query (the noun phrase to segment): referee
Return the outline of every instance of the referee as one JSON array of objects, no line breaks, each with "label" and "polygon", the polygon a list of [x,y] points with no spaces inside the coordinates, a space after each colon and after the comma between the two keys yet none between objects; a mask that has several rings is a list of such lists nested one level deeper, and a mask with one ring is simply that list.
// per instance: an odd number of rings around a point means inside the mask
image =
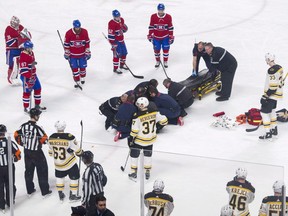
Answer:
[{"label": "referee", "polygon": [[[6,203],[8,207],[10,206],[9,185],[9,181],[8,164],[11,161],[8,161],[8,141],[6,137],[5,138],[5,134],[7,131],[6,125],[0,124],[0,208],[4,213],[5,209],[5,205]],[[21,152],[15,142],[12,141],[12,152],[14,159],[15,162],[21,159]],[[15,199],[16,190],[15,181],[15,169],[14,162],[12,166],[13,170],[13,199]]]},{"label": "referee", "polygon": [[48,167],[47,163],[46,158],[42,150],[42,145],[47,144],[48,137],[43,129],[36,124],[40,117],[41,111],[35,108],[32,108],[29,113],[30,115],[30,120],[27,122],[21,125],[19,130],[15,131],[14,135],[16,142],[24,148],[25,175],[26,187],[27,193],[29,197],[36,191],[35,186],[33,180],[35,168],[36,168],[37,172],[38,181],[42,195],[42,196],[46,197],[46,196],[51,194],[53,192],[49,190],[48,175]]},{"label": "referee", "polygon": [[86,214],[88,215],[96,210],[95,204],[96,202],[96,197],[105,195],[104,194],[104,186],[105,186],[107,182],[107,178],[104,172],[103,168],[100,164],[93,162],[94,154],[90,151],[86,151],[81,155],[83,163],[88,167],[84,170],[83,177],[82,176],[83,184],[83,189],[82,187],[83,193],[82,206],[86,206]]}]

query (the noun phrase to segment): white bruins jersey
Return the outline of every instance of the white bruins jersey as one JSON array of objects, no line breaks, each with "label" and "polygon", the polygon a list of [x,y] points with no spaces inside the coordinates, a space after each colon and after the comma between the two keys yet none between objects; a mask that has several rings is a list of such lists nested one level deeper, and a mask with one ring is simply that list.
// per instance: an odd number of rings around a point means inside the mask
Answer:
[{"label": "white bruins jersey", "polygon": [[[281,212],[282,204],[282,200],[283,200],[282,196],[268,196],[263,199],[259,212],[259,215],[257,216],[278,216],[282,215]],[[286,196],[286,204],[285,209],[286,207],[285,214],[286,215],[288,215],[288,199]]]},{"label": "white bruins jersey", "polygon": [[133,120],[132,122],[132,126],[130,135],[134,137],[136,137],[135,138],[134,142],[139,145],[144,146],[152,145],[156,140],[157,137],[156,132],[156,123],[158,123],[161,125],[166,125],[168,124],[168,120],[166,116],[162,115],[157,111],[155,111],[149,112],[149,110],[147,111],[141,111],[135,115]]},{"label": "white bruins jersey", "polygon": [[[68,133],[53,133],[49,138],[49,155],[54,157],[55,170],[64,171],[68,170],[75,165],[77,161],[76,160],[75,154],[79,156],[82,152],[82,151],[77,144],[77,142],[75,138],[72,134]],[[74,152],[70,153],[66,150],[70,149],[74,151]]]},{"label": "white bruins jersey", "polygon": [[284,84],[283,81],[283,68],[279,65],[276,64],[269,68],[268,71],[266,78],[264,93],[266,94],[269,90],[274,92],[268,97],[271,99],[278,100],[278,99],[283,97],[283,88],[282,88]]},{"label": "white bruins jersey", "polygon": [[249,216],[250,214],[248,206],[248,204],[252,202],[254,199],[255,188],[251,185],[251,183],[245,180],[245,183],[241,183],[236,180],[234,180],[229,182],[228,181],[226,189],[229,195],[229,204],[233,209],[233,215],[238,216]]}]

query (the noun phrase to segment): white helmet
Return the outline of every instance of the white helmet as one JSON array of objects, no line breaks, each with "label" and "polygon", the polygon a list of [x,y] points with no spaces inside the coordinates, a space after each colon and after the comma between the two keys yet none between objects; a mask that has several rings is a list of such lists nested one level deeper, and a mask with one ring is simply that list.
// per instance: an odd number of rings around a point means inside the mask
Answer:
[{"label": "white helmet", "polygon": [[274,194],[275,193],[282,193],[282,186],[284,186],[285,185],[283,181],[281,180],[277,180],[273,185]]},{"label": "white helmet", "polygon": [[222,207],[221,210],[221,216],[232,216],[233,212],[233,210],[231,206],[230,205],[226,205]]},{"label": "white helmet", "polygon": [[149,102],[147,98],[145,97],[141,97],[137,99],[136,103],[137,107],[141,109],[145,109],[149,104]]},{"label": "white helmet", "polygon": [[18,28],[20,23],[20,19],[18,17],[14,16],[13,15],[10,21],[10,25],[14,28]]},{"label": "white helmet", "polygon": [[155,191],[162,192],[163,191],[165,186],[163,180],[159,179],[155,180],[153,187],[154,192]]},{"label": "white helmet", "polygon": [[64,131],[66,127],[66,122],[64,121],[59,120],[55,123],[55,127],[57,131]]},{"label": "white helmet", "polygon": [[267,53],[266,52],[265,57],[266,62],[270,62],[275,60],[275,55],[271,53]]},{"label": "white helmet", "polygon": [[248,173],[246,168],[240,167],[236,170],[236,174],[237,178],[246,179]]}]

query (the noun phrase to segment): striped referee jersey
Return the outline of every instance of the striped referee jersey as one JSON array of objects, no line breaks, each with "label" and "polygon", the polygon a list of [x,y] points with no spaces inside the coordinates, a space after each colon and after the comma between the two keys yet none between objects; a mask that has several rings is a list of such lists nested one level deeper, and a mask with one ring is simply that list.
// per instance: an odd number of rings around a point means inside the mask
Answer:
[{"label": "striped referee jersey", "polygon": [[[6,137],[1,137],[0,140],[0,167],[4,167],[8,166],[8,141]],[[12,153],[17,160],[20,160],[21,156],[21,152],[15,142],[11,141],[12,147]]]},{"label": "striped referee jersey", "polygon": [[24,149],[34,151],[36,151],[42,148],[42,144],[46,144],[48,140],[48,137],[44,130],[39,126],[37,125],[35,121],[31,121],[31,120],[21,125],[19,130],[15,131],[14,136],[15,139],[18,144],[24,147]]}]

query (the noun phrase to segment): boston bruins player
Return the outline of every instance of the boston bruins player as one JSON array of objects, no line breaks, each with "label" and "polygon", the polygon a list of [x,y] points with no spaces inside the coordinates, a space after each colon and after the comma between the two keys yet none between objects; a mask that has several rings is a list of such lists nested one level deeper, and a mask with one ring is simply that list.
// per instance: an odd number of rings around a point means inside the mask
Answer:
[{"label": "boston bruins player", "polygon": [[52,134],[49,138],[49,155],[54,157],[55,171],[56,181],[56,185],[59,195],[60,200],[63,201],[65,197],[64,192],[63,194],[65,177],[68,175],[70,179],[70,194],[69,201],[77,201],[81,199],[81,197],[77,195],[78,187],[78,179],[80,178],[79,169],[77,163],[76,156],[74,155],[80,156],[83,151],[78,145],[75,136],[69,133],[63,133],[66,127],[66,123],[63,121],[56,121],[55,126],[57,133]]},{"label": "boston bruins player", "polygon": [[137,179],[137,172],[138,158],[140,154],[141,149],[143,149],[144,157],[145,178],[148,179],[150,178],[150,174],[151,166],[153,145],[157,138],[156,131],[156,124],[158,123],[163,126],[167,125],[168,121],[167,117],[159,113],[152,104],[149,107],[149,102],[147,98],[143,97],[139,97],[136,102],[136,106],[138,107],[138,112],[134,114],[131,130],[130,136],[128,138],[128,146],[130,147],[131,167],[131,174],[129,174],[129,178],[133,179]]},{"label": "boston bruins player", "polygon": [[260,101],[261,105],[261,111],[262,119],[264,127],[266,134],[262,136],[259,136],[259,139],[264,140],[264,139],[271,140],[273,135],[274,136],[278,136],[278,132],[276,122],[277,118],[276,111],[277,104],[277,100],[283,96],[283,88],[282,90],[283,82],[283,68],[279,65],[275,63],[275,55],[268,52],[265,56],[266,63],[270,66],[267,73],[266,78],[264,93]]},{"label": "boston bruins player", "polygon": [[[268,196],[263,199],[259,212],[259,216],[260,216],[281,215],[281,207],[283,198],[282,197],[282,186],[284,186],[284,182],[282,180],[278,180],[273,184],[274,196]],[[288,206],[288,197],[286,197],[286,211],[285,215],[287,214]]]},{"label": "boston bruins player", "polygon": [[241,168],[241,167],[236,170],[236,175],[233,180],[227,183],[226,189],[229,195],[229,205],[233,208],[234,212],[234,215],[243,216],[250,216],[248,205],[250,203],[254,200],[254,197],[255,189],[251,184],[251,183],[246,180],[247,175],[247,171],[246,168]]}]

